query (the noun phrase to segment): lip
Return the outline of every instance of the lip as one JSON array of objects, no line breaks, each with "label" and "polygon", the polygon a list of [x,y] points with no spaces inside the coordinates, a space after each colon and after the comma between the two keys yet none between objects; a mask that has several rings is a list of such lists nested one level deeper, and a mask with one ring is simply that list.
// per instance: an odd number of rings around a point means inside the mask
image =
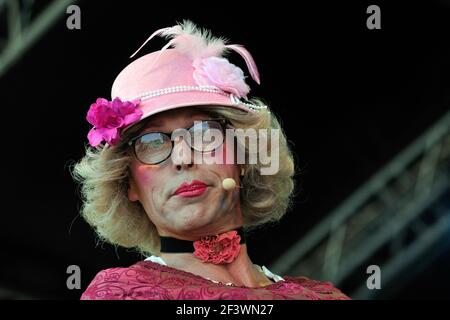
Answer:
[{"label": "lip", "polygon": [[208,185],[202,181],[198,180],[193,180],[190,184],[183,182],[176,190],[173,195],[175,195],[183,197],[193,197],[198,196],[204,193],[207,189]]}]

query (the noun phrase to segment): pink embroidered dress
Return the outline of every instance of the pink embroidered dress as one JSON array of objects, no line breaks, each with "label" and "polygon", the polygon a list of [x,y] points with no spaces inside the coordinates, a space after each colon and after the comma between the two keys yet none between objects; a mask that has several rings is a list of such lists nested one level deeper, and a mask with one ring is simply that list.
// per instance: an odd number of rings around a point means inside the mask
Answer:
[{"label": "pink embroidered dress", "polygon": [[349,298],[329,282],[312,280],[305,277],[295,277],[289,276],[281,277],[270,272],[265,266],[261,267],[256,265],[258,269],[275,282],[263,287],[254,288],[225,284],[187,272],[167,266],[161,258],[156,256],[152,256],[143,261],[139,262],[127,268],[111,268],[99,272],[82,295],[80,300],[348,300]]}]

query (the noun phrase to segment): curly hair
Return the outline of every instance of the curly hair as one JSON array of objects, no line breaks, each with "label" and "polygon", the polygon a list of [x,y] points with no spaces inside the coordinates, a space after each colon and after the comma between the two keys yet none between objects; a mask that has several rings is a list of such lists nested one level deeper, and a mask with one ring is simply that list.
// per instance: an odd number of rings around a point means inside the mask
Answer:
[{"label": "curly hair", "polygon": [[[128,199],[127,194],[130,174],[129,165],[133,155],[128,146],[127,141],[138,134],[145,127],[146,121],[142,120],[123,133],[122,141],[116,146],[107,148],[100,146],[93,148],[86,145],[85,156],[71,167],[72,178],[80,185],[80,195],[82,202],[80,213],[83,217],[95,230],[101,241],[128,248],[136,248],[142,255],[160,254],[160,240],[155,226],[149,218],[139,201],[133,202]],[[252,128],[256,130],[261,129],[278,129],[280,133],[279,138],[279,168],[276,174],[270,175],[260,175],[262,163],[250,164],[244,164],[245,174],[241,179],[240,203],[243,216],[244,228],[248,231],[267,223],[279,221],[292,206],[295,186],[295,165],[294,157],[285,135],[277,118],[269,109],[262,109],[257,112],[247,112],[233,108],[220,106],[196,106],[190,108],[197,108],[213,116],[225,118],[229,120],[233,127],[240,129]],[[258,99],[252,99],[253,104],[263,105],[262,101]],[[245,145],[246,157],[249,151]]]}]

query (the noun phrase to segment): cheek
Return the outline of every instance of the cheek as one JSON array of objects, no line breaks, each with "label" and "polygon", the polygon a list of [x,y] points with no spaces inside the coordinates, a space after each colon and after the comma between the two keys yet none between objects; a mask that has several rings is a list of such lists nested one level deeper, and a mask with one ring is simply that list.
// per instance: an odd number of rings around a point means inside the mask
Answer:
[{"label": "cheek", "polygon": [[154,181],[158,180],[156,178],[156,174],[153,169],[152,166],[144,165],[137,165],[133,167],[133,172],[134,178],[137,184],[141,190],[145,190],[152,186],[154,182]]},{"label": "cheek", "polygon": [[[224,144],[216,151],[215,155],[216,159],[223,159],[223,163],[218,163],[212,164],[212,170],[217,172],[221,178],[236,177],[239,169],[236,163],[236,159],[235,154],[233,157],[233,152],[229,152],[226,150],[232,150],[233,145],[228,145],[228,146]],[[227,161],[227,155],[229,158]]]},{"label": "cheek", "polygon": [[236,162],[236,148],[234,144],[233,146],[233,141],[228,139],[225,139],[224,143],[213,153],[214,158],[222,162],[220,163],[227,164],[235,164]]}]

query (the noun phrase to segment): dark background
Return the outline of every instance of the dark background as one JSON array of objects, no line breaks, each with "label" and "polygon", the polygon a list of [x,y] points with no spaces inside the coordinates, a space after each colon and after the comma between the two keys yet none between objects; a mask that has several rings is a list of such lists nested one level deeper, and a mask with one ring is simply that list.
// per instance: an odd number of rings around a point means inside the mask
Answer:
[{"label": "dark background", "polygon": [[[152,32],[187,18],[221,36],[246,46],[255,59],[261,74],[260,87],[249,79],[253,96],[263,97],[279,117],[295,151],[299,167],[297,197],[294,209],[278,224],[262,230],[249,240],[250,255],[255,264],[268,265],[324,216],[449,109],[450,97],[450,3],[446,1],[404,1],[347,3],[343,1],[287,2],[261,1],[252,6],[243,2],[190,2],[184,4],[169,2],[152,6],[148,1],[78,1],[81,11],[81,30],[67,30],[64,17],[0,79],[0,93],[3,115],[3,204],[0,239],[3,243],[0,261],[0,286],[20,296],[37,298],[78,299],[83,291],[66,289],[66,266],[76,264],[82,269],[82,290],[97,272],[108,267],[129,265],[142,258],[132,251],[98,243],[92,230],[78,215],[80,204],[76,188],[69,173],[69,165],[82,157],[90,125],[84,120],[90,104],[98,97],[110,98],[110,89],[115,76],[131,61],[129,57]],[[424,298],[449,297],[450,253],[444,254],[397,294],[396,298]],[[366,29],[366,7],[371,4],[379,4],[382,14],[382,30]],[[160,49],[166,42],[158,38],[147,45],[138,56]],[[245,65],[238,55],[229,58],[248,74]]]}]

